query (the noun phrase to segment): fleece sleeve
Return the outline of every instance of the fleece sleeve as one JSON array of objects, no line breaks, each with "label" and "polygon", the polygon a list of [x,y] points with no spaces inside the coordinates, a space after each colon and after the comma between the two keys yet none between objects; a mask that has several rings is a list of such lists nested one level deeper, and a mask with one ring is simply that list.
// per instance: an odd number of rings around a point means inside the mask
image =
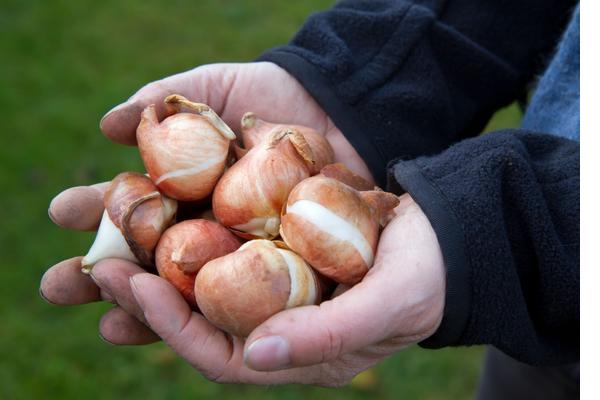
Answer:
[{"label": "fleece sleeve", "polygon": [[399,156],[416,156],[437,153],[463,138],[479,133],[495,110],[511,102],[524,93],[526,85],[545,62],[545,56],[551,52],[570,17],[570,11],[577,2],[565,0],[514,0],[492,1],[452,0],[347,0],[339,2],[330,10],[311,16],[289,44],[266,52],[258,59],[276,63],[295,77],[313,96],[365,160],[378,183],[384,185],[387,162]]},{"label": "fleece sleeve", "polygon": [[579,144],[570,140],[523,130],[505,130],[466,140],[435,156],[397,162],[390,170],[391,185],[410,193],[426,214],[436,232],[445,260],[447,272],[446,306],[441,326],[433,336],[420,344],[425,347],[434,348],[452,345],[492,344],[510,356],[527,363],[548,365],[578,361],[579,352]]}]

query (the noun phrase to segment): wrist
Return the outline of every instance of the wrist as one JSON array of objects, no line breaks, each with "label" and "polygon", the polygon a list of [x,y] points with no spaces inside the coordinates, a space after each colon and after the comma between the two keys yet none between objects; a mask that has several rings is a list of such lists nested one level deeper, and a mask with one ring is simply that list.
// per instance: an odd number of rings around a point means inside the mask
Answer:
[{"label": "wrist", "polygon": [[446,293],[446,270],[442,253],[436,234],[428,218],[419,205],[409,193],[399,196],[400,203],[395,210],[397,217],[403,219],[403,223],[408,223],[415,227],[412,231],[418,230],[421,239],[416,243],[423,245],[422,249],[413,249],[422,254],[421,263],[417,263],[422,277],[421,282],[422,287],[419,291],[422,297],[416,305],[416,312],[420,313],[421,329],[418,340],[424,340],[433,335],[441,325],[444,313]]},{"label": "wrist", "polygon": [[390,180],[410,195],[418,205],[436,236],[437,242],[440,249],[444,267],[443,271],[445,279],[443,316],[437,329],[424,341],[419,344],[427,348],[439,348],[459,343],[470,317],[471,299],[471,286],[470,267],[463,231],[458,219],[444,194],[424,175],[419,164],[414,161],[399,161],[390,168]]}]

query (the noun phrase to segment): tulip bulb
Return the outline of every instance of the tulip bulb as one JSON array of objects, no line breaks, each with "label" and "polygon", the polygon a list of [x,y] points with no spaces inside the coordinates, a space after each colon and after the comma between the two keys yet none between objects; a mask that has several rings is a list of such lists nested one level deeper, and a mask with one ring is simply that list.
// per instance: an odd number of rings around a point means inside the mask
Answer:
[{"label": "tulip bulb", "polygon": [[118,175],[112,180],[104,196],[104,204],[105,210],[95,240],[87,254],[82,260],[81,264],[83,273],[89,273],[94,264],[103,259],[110,258],[120,258],[137,263],[147,268],[154,264],[154,249],[163,231],[173,222],[177,208],[177,202],[161,194],[148,176],[132,172],[126,172]]},{"label": "tulip bulb", "polygon": [[212,209],[217,220],[240,236],[248,239],[259,238],[272,238],[278,235],[281,210],[289,193],[295,185],[310,175],[309,166],[314,164],[311,148],[299,131],[289,130],[273,133],[269,141],[264,141],[256,145],[241,159],[225,172],[215,188],[212,200]]},{"label": "tulip bulb", "polygon": [[290,194],[281,216],[281,235],[286,244],[308,262],[317,271],[339,283],[352,285],[361,280],[373,263],[381,226],[385,225],[393,213],[393,208],[400,203],[395,195],[378,190],[359,191],[337,180],[318,174],[299,183]]},{"label": "tulip bulb", "polygon": [[297,306],[317,304],[321,297],[321,289],[315,274],[302,258],[290,250],[278,247],[275,243],[265,240],[254,240],[244,244],[235,252],[208,262],[198,273],[195,284],[195,292],[198,305],[204,316],[217,327],[236,336],[246,337],[259,325],[278,312]]},{"label": "tulip bulb", "polygon": [[288,130],[294,130],[302,134],[312,150],[314,158],[314,164],[309,166],[311,176],[316,174],[327,164],[333,163],[334,157],[334,152],[329,142],[322,134],[311,128],[299,125],[277,124],[265,121],[259,118],[253,112],[248,112],[242,117],[241,126],[242,138],[245,150],[248,150],[260,143],[268,139],[273,133]]},{"label": "tulip bulb", "polygon": [[199,103],[194,103],[179,95],[170,95],[165,100],[168,109],[175,113],[159,123],[154,105],[149,106],[141,113],[141,121],[137,129],[137,137],[138,145],[144,165],[150,176],[163,193],[177,200],[188,201],[198,200],[208,197],[225,169],[228,157],[230,141],[236,138],[231,130],[209,106]]},{"label": "tulip bulb", "polygon": [[193,219],[184,221],[173,225],[164,232],[156,248],[156,267],[159,275],[168,281],[179,290],[191,307],[197,307],[194,292],[194,283],[198,271],[209,261],[233,252],[239,248],[241,244],[238,238],[224,227],[217,223],[201,219]]}]

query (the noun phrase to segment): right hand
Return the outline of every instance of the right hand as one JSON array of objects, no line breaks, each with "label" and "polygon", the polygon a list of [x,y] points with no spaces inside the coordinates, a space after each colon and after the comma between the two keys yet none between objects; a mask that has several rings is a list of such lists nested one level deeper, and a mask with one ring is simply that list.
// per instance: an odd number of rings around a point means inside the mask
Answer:
[{"label": "right hand", "polygon": [[[167,95],[175,93],[182,95],[193,101],[206,103],[216,111],[234,131],[239,131],[241,116],[250,110],[266,121],[309,126],[325,135],[334,149],[335,161],[344,163],[352,170],[372,182],[373,178],[365,163],[324,111],[295,78],[273,63],[260,62],[244,64],[214,64],[202,66],[146,85],[128,100],[109,111],[101,120],[100,127],[106,136],[116,142],[129,145],[136,145],[136,129],[139,123],[141,111],[150,104],[155,104],[160,118],[167,116],[163,101]],[[143,324],[144,317],[129,289],[129,276],[143,272],[137,265],[119,260],[105,260],[94,266],[92,279],[80,272],[80,256],[59,263],[48,270],[42,279],[40,293],[49,302],[62,305],[82,304],[103,299],[115,302],[118,306],[107,312],[100,321],[100,335],[113,344],[143,344],[158,340],[157,336]],[[99,223],[103,208],[103,195],[107,185],[99,184],[87,187],[77,187],[65,190],[52,201],[49,212],[51,218],[58,226],[79,230],[95,230]],[[113,293],[108,293],[104,288],[111,287]]]}]

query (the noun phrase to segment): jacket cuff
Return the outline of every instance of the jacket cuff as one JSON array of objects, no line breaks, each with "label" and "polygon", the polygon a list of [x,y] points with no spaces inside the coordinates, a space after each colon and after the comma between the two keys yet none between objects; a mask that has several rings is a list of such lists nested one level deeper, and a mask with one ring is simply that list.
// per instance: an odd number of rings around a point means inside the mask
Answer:
[{"label": "jacket cuff", "polygon": [[335,93],[331,83],[325,78],[315,66],[296,54],[286,51],[281,47],[268,51],[260,56],[257,61],[267,61],[272,62],[284,69],[298,80],[323,109],[342,133],[364,160],[372,173],[378,186],[383,186],[386,180],[386,167],[384,158],[361,126],[359,117],[351,107],[341,101]]},{"label": "jacket cuff", "polygon": [[466,328],[470,314],[471,302],[471,277],[464,236],[461,228],[449,202],[440,189],[423,174],[416,161],[393,160],[390,164],[388,179],[388,189],[395,193],[408,192],[424,212],[431,224],[436,234],[444,259],[446,270],[446,292],[444,313],[442,321],[437,331],[430,337],[419,343],[421,347],[434,349],[457,344]]}]

